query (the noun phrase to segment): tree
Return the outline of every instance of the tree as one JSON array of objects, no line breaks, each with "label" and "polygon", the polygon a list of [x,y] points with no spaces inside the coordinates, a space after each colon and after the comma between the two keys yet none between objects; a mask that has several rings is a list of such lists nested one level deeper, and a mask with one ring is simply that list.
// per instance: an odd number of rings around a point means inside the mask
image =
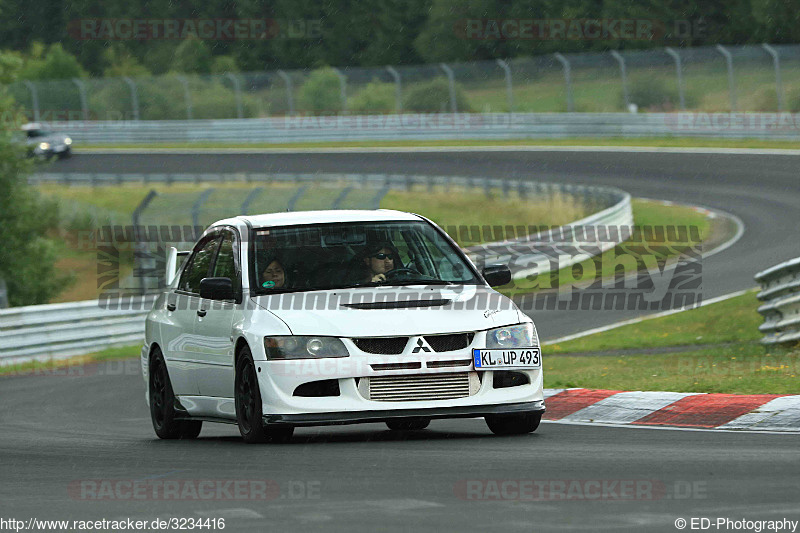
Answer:
[{"label": "tree", "polygon": [[[57,227],[58,217],[57,205],[41,199],[37,191],[28,185],[27,177],[31,164],[24,156],[24,149],[14,139],[16,124],[12,121],[3,120],[0,124],[0,240],[3,244],[3,251],[0,255],[0,277],[7,282],[9,303],[13,306],[47,303],[65,284],[70,277],[55,270],[56,253],[54,243],[45,236],[47,232]],[[18,110],[5,88],[0,86],[0,117],[16,116]],[[16,76],[13,64],[19,66],[19,62],[0,52],[0,64],[2,68],[2,81],[7,82]]]},{"label": "tree", "polygon": [[212,54],[205,42],[197,38],[191,37],[181,42],[175,50],[172,65],[172,70],[176,72],[206,74],[211,71],[212,61]]},{"label": "tree", "polygon": [[86,73],[81,66],[76,57],[63,49],[62,45],[58,43],[51,45],[42,59],[34,59],[38,54],[36,51],[36,43],[34,43],[32,56],[33,54],[34,58],[28,61],[20,73],[20,77],[24,79],[39,79],[43,80],[58,79],[67,79],[85,77]]}]

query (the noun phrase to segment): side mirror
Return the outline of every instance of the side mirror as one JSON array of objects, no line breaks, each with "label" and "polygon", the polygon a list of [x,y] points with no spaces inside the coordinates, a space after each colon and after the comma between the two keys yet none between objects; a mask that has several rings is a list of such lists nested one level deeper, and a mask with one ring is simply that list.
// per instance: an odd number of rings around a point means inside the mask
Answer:
[{"label": "side mirror", "polygon": [[510,269],[505,265],[488,265],[483,269],[482,274],[488,284],[492,287],[502,286],[510,283],[512,278]]},{"label": "side mirror", "polygon": [[219,277],[203,278],[200,283],[200,297],[204,299],[215,300],[231,300],[235,298],[232,280],[229,278]]}]

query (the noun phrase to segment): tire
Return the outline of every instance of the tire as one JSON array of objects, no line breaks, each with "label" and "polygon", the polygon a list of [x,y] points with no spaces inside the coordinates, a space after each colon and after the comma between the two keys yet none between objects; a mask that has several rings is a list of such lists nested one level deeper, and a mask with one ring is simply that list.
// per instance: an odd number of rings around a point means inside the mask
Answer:
[{"label": "tire", "polygon": [[248,347],[244,347],[240,353],[236,366],[235,379],[235,407],[238,427],[243,440],[249,444],[272,442],[286,442],[290,440],[294,430],[293,426],[268,426],[264,424],[261,396],[252,355]]},{"label": "tire", "polygon": [[151,359],[149,374],[149,392],[151,421],[156,434],[160,439],[194,439],[200,434],[202,427],[202,421],[175,420],[175,399],[166,364],[160,351],[156,348]]},{"label": "tire", "polygon": [[530,433],[536,430],[541,422],[542,413],[526,413],[518,415],[494,415],[485,417],[486,422],[490,430],[497,435],[520,435]]},{"label": "tire", "polygon": [[418,417],[413,418],[404,418],[387,420],[386,424],[390,430],[397,431],[406,431],[421,430],[427,428],[431,421],[430,418]]}]

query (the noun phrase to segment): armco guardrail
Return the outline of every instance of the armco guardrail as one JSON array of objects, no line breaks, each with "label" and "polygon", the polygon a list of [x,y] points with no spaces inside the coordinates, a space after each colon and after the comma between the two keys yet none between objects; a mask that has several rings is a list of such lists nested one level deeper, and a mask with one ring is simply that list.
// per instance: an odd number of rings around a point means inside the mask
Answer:
[{"label": "armco guardrail", "polygon": [[685,137],[792,139],[800,138],[800,114],[750,113],[511,113],[455,114],[355,115],[262,118],[218,120],[52,122],[47,127],[65,133],[72,137],[78,152],[82,144],[103,145],[170,143],[282,143],[415,140],[497,140],[535,138],[602,137]]},{"label": "armco guardrail", "polygon": [[130,345],[144,341],[144,319],[155,299],[154,295],[142,297],[134,297],[127,301],[119,302],[112,300],[106,305],[97,300],[21,307],[0,310],[0,365],[16,361],[43,358],[61,358],[94,352],[108,347]]},{"label": "armco guardrail", "polygon": [[800,342],[800,258],[795,258],[758,273],[754,278],[761,284],[761,290],[756,297],[765,303],[758,308],[758,312],[764,316],[765,321],[758,329],[765,334],[761,341],[764,344],[771,344]]}]

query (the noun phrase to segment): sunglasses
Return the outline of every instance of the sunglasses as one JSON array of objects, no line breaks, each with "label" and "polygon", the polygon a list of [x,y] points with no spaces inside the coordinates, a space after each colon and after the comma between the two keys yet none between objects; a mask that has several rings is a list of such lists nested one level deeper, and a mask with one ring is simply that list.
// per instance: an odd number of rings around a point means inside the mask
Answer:
[{"label": "sunglasses", "polygon": [[371,256],[372,257],[379,260],[384,260],[388,258],[389,259],[393,260],[393,259],[392,255],[384,253],[378,253]]}]

